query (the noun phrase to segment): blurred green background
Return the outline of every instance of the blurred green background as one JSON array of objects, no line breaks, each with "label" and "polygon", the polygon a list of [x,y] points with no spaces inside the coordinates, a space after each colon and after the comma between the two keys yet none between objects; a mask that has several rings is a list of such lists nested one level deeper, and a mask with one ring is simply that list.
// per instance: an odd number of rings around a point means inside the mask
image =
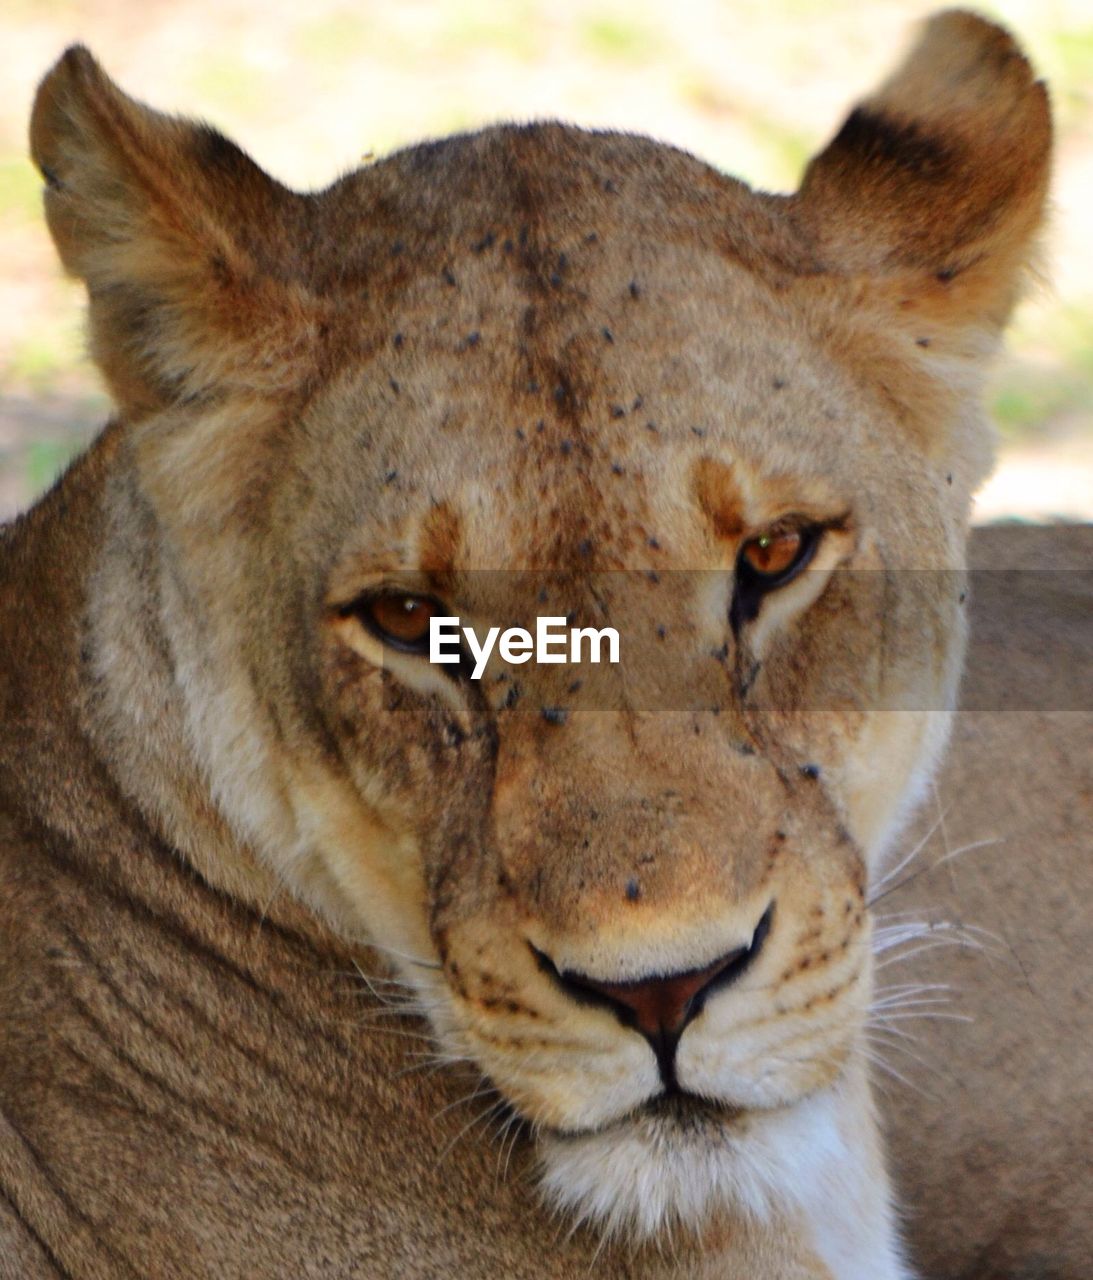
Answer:
[{"label": "blurred green background", "polygon": [[[82,289],[61,277],[41,216],[38,176],[26,158],[26,124],[36,82],[67,44],[82,39],[127,91],[163,109],[201,116],[231,135],[271,172],[297,188],[322,185],[361,160],[419,138],[495,120],[550,117],[644,132],[684,147],[758,187],[794,188],[807,158],[837,126],[850,104],[888,72],[921,17],[937,5],[913,0],[697,0],[310,0],[4,0],[0,25],[0,519],[27,505],[106,418],[110,406],[82,349]],[[979,499],[978,518],[1093,518],[1093,1],[1007,0],[978,7],[1013,28],[1051,86],[1059,129],[1053,220],[1045,245],[1046,284],[1023,304],[989,392],[1002,443],[999,468]]]}]

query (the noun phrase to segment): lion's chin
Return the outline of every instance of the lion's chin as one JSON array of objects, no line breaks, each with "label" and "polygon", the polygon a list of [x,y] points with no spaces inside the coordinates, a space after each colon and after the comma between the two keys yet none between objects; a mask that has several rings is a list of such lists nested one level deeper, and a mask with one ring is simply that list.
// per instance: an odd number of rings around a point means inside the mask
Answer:
[{"label": "lion's chin", "polygon": [[760,1220],[769,1219],[777,1208],[802,1205],[825,1164],[843,1155],[830,1094],[821,1092],[790,1108],[768,1111],[746,1111],[692,1097],[661,1097],[601,1130],[574,1134],[544,1133],[539,1138],[542,1192],[554,1208],[609,1235],[636,1240],[665,1236],[681,1228],[695,1230],[719,1214],[745,1215]]}]

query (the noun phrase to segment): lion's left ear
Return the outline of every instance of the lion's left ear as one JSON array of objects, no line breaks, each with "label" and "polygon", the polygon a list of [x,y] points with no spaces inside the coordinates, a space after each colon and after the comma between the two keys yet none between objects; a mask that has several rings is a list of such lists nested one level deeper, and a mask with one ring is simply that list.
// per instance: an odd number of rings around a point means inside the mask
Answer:
[{"label": "lion's left ear", "polygon": [[45,204],[49,225],[66,269],[86,282],[90,305],[91,350],[124,414],[135,419],[165,405],[222,388],[274,389],[295,379],[295,362],[314,323],[313,307],[302,282],[301,247],[308,245],[309,200],[277,184],[233,144],[208,127],[163,115],[134,101],[113,84],[86,49],[74,45],[57,63],[39,87],[30,129],[32,157],[46,180]]},{"label": "lion's left ear", "polygon": [[788,201],[790,213],[820,270],[869,281],[893,308],[914,309],[916,320],[932,320],[941,328],[997,332],[1005,323],[1020,292],[1044,209],[1049,173],[1052,130],[1047,92],[1008,33],[971,13],[950,10],[932,18],[905,62],[875,95],[854,109],[830,145],[809,164],[800,191]]}]

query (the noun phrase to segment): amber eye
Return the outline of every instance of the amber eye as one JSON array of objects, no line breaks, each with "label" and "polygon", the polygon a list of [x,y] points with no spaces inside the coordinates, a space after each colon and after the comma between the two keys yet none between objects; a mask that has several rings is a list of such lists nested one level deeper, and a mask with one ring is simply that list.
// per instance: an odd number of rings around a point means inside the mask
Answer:
[{"label": "amber eye", "polygon": [[740,550],[741,559],[754,573],[768,579],[780,578],[794,567],[801,554],[805,541],[802,530],[793,528],[766,532],[744,543]]},{"label": "amber eye", "polygon": [[732,625],[736,628],[757,616],[763,597],[768,593],[789,583],[808,565],[821,539],[822,529],[818,526],[805,524],[775,527],[743,543],[738,554],[735,589],[730,614]]},{"label": "amber eye", "polygon": [[380,639],[396,648],[414,652],[425,652],[428,647],[430,619],[439,613],[438,603],[429,597],[402,593],[384,593],[367,598],[356,607],[355,611],[361,619]]}]

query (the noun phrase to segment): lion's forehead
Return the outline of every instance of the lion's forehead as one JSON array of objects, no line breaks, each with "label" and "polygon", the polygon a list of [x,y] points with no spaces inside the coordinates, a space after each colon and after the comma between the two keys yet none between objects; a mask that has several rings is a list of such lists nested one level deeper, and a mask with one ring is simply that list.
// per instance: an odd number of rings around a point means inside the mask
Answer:
[{"label": "lion's forehead", "polygon": [[356,449],[356,475],[374,481],[381,504],[408,487],[467,481],[499,486],[491,507],[548,492],[559,499],[542,517],[552,524],[592,490],[608,504],[623,490],[629,507],[642,504],[642,490],[704,444],[755,442],[754,454],[770,460],[780,439],[797,458],[816,452],[816,427],[825,425],[832,444],[846,430],[853,385],[834,367],[823,345],[833,317],[798,297],[787,270],[784,219],[773,217],[762,199],[685,154],[646,140],[541,126],[497,129],[412,150],[353,176],[324,195],[324,267],[342,299],[337,320],[340,372],[311,415],[326,458],[337,436],[335,468],[344,473],[347,446]]},{"label": "lion's forehead", "polygon": [[606,563],[634,563],[647,548],[660,549],[667,564],[708,563],[707,534],[696,503],[695,468],[705,457],[744,467],[753,485],[766,479],[824,481],[834,506],[840,491],[852,493],[863,409],[859,395],[801,323],[795,304],[777,299],[744,268],[707,247],[629,245],[614,253],[600,237],[569,252],[556,285],[531,280],[500,239],[481,251],[471,246],[438,272],[423,272],[393,298],[369,353],[352,362],[311,408],[312,429],[300,443],[313,451],[303,470],[331,476],[330,493],[343,492],[346,507],[400,523],[420,521],[439,503],[456,511],[470,544],[463,550],[480,563],[565,563],[592,550]]},{"label": "lion's forehead", "polygon": [[778,215],[778,199],[753,195],[745,186],[676,148],[641,137],[587,131],[571,126],[546,123],[526,126],[498,126],[413,147],[349,175],[321,196],[318,228],[330,253],[317,259],[320,287],[326,277],[340,288],[357,268],[371,282],[402,282],[419,261],[460,255],[465,246],[480,256],[499,249],[543,290],[553,287],[571,264],[556,253],[626,238],[655,245],[707,242],[724,254],[761,269],[800,270],[804,263],[798,242]]}]

